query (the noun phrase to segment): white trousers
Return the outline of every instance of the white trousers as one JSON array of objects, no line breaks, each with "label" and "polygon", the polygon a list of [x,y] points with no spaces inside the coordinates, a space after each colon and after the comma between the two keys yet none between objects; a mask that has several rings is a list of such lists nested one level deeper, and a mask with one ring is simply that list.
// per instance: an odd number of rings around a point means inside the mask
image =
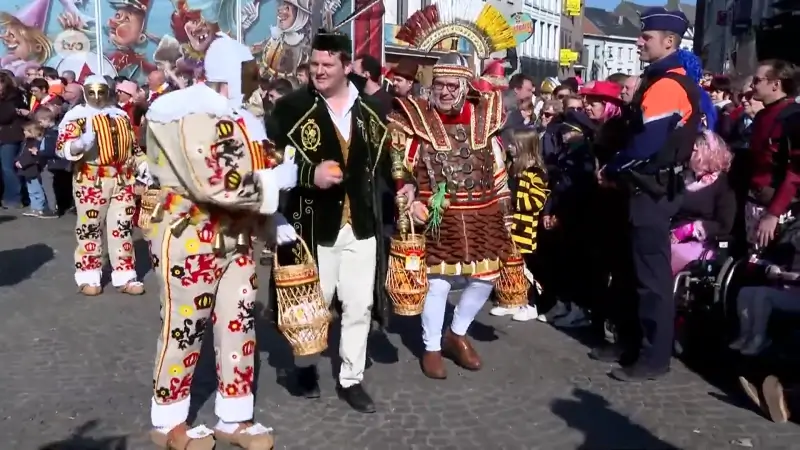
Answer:
[{"label": "white trousers", "polygon": [[449,294],[453,283],[466,281],[467,284],[455,309],[452,322],[450,328],[453,333],[459,336],[464,336],[477,315],[489,297],[494,287],[494,283],[473,278],[468,278],[457,276],[441,276],[431,275],[429,279],[429,289],[424,302],[422,317],[423,339],[426,351],[441,351],[442,331]]},{"label": "white trousers", "polygon": [[361,383],[366,363],[367,339],[370,332],[376,262],[376,238],[357,240],[351,227],[348,223],[339,232],[337,239],[332,247],[318,246],[317,250],[321,288],[326,301],[330,305],[336,293],[342,305],[340,349],[339,354],[342,360],[339,376],[339,384],[345,388]]}]

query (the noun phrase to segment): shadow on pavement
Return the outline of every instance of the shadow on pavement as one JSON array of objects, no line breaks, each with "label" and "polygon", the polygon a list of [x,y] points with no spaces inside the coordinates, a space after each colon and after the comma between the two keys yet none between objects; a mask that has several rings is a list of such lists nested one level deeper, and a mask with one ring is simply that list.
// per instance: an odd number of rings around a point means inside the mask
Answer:
[{"label": "shadow on pavement", "polygon": [[584,437],[584,442],[575,448],[579,450],[604,449],[676,450],[678,448],[656,437],[643,427],[632,422],[625,416],[610,409],[610,404],[602,397],[583,389],[577,388],[573,390],[574,399],[559,399],[552,402],[551,407],[552,412],[563,419],[569,427],[582,433]]},{"label": "shadow on pavement", "polygon": [[15,220],[17,218],[14,216],[0,216],[0,224],[11,221]]},{"label": "shadow on pavement", "polygon": [[0,286],[13,286],[29,278],[43,265],[54,258],[54,252],[52,248],[47,245],[40,243],[36,243],[22,248],[0,251]]},{"label": "shadow on pavement", "polygon": [[97,428],[99,424],[99,420],[92,420],[82,425],[75,430],[72,435],[63,440],[47,444],[39,448],[39,450],[126,450],[128,447],[128,440],[127,436],[117,436],[96,438],[87,436],[92,430]]}]

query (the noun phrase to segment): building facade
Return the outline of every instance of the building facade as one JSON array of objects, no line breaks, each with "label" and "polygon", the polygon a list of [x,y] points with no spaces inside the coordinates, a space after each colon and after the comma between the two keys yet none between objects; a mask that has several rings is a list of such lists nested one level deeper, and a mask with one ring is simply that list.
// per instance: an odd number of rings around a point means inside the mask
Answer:
[{"label": "building facade", "polygon": [[[582,7],[579,15],[570,15],[564,12],[561,17],[561,49],[569,49],[581,56],[583,49],[583,21],[584,11]],[[562,79],[574,76],[585,77],[586,63],[579,58],[576,62],[563,62],[559,64],[559,75]]]},{"label": "building facade", "polygon": [[636,46],[636,38],[620,36],[603,36],[584,34],[583,43],[585,50],[587,66],[584,81],[604,80],[613,73],[622,73],[630,75],[639,75],[643,67],[639,59]]},{"label": "building facade", "polygon": [[533,18],[534,32],[532,37],[518,46],[519,66],[522,72],[531,76],[538,82],[547,77],[559,75],[558,59],[561,46],[561,16],[563,8],[563,0],[522,0],[522,12],[529,14]]},{"label": "building facade", "polygon": [[698,26],[703,26],[702,58],[706,68],[716,73],[727,73],[735,75],[749,75],[755,71],[758,60],[774,58],[787,60],[800,65],[800,46],[790,44],[797,38],[797,31],[800,27],[800,1],[794,0],[702,0],[706,11],[703,23]]},{"label": "building facade", "polygon": [[641,30],[625,17],[599,8],[585,8],[584,12],[583,33],[583,60],[586,66],[585,81],[593,81],[606,79],[610,75],[616,73],[622,73],[630,75],[637,75],[641,73],[643,67],[639,59],[636,43]]}]

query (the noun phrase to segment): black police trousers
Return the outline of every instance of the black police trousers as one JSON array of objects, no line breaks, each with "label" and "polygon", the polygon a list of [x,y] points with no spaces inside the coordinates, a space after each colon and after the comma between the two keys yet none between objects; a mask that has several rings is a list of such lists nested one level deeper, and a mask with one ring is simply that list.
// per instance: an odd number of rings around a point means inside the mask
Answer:
[{"label": "black police trousers", "polygon": [[642,346],[637,364],[657,370],[669,367],[673,347],[675,308],[672,289],[670,226],[672,217],[677,213],[682,197],[678,196],[672,199],[662,197],[657,199],[645,193],[631,195],[629,203],[630,238],[633,267],[635,276],[639,318],[642,334]]}]

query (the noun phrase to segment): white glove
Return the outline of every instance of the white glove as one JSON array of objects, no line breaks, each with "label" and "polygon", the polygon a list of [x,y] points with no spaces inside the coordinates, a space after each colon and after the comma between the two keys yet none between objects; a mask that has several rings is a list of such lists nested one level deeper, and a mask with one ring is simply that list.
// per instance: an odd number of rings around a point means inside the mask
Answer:
[{"label": "white glove", "polygon": [[289,190],[293,188],[297,185],[298,171],[298,167],[294,161],[294,149],[287,146],[287,148],[284,152],[284,158],[281,164],[272,169],[274,173],[276,184],[280,190]]},{"label": "white glove", "polygon": [[70,152],[72,156],[76,156],[80,155],[84,153],[91,148],[94,144],[96,137],[89,124],[87,124],[87,130],[79,137],[73,141],[70,145]]},{"label": "white glove", "polygon": [[281,213],[277,213],[273,215],[273,222],[276,227],[275,237],[277,245],[283,245],[292,243],[298,241],[298,236],[295,229]]},{"label": "white glove", "polygon": [[148,163],[144,160],[137,168],[135,178],[137,182],[143,184],[148,187],[152,185],[154,181],[150,173]]}]

